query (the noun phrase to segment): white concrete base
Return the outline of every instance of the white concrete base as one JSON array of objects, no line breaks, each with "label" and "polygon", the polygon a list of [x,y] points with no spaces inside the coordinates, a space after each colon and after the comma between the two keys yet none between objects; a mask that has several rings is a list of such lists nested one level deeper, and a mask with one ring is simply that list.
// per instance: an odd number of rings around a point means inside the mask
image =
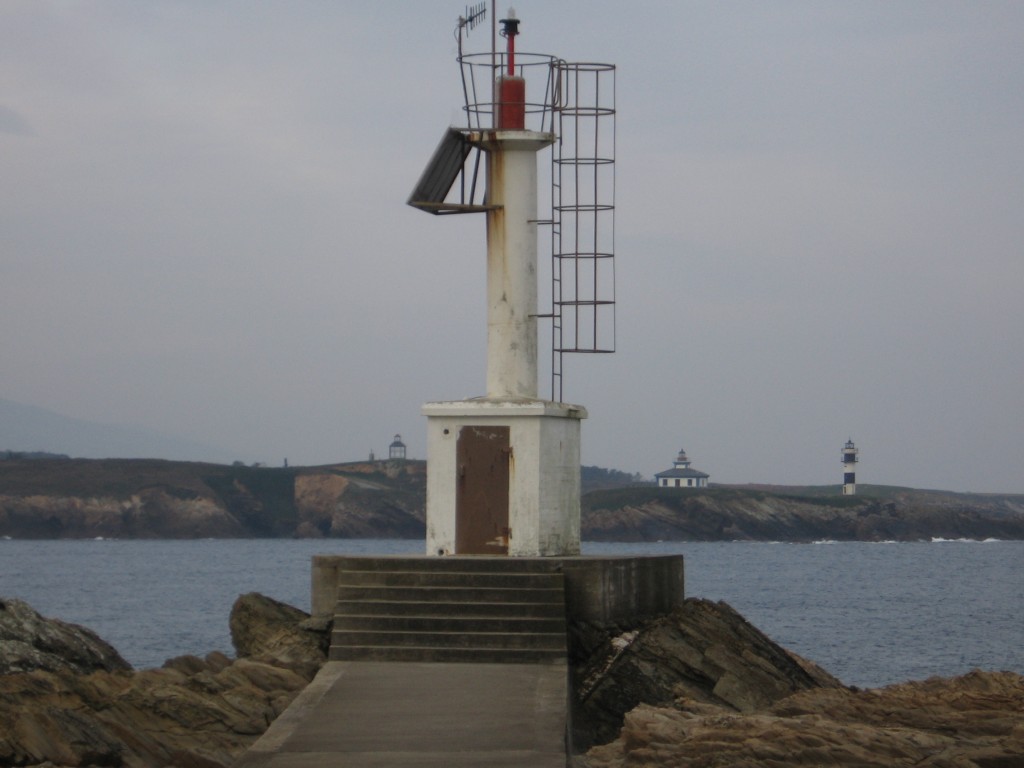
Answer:
[{"label": "white concrete base", "polygon": [[572,556],[580,553],[580,426],[587,413],[582,406],[531,399],[482,399],[426,403],[421,410],[428,420],[427,466],[426,555],[456,555],[457,439],[464,426],[508,426],[511,451],[509,473],[509,528],[508,555],[513,556]]}]

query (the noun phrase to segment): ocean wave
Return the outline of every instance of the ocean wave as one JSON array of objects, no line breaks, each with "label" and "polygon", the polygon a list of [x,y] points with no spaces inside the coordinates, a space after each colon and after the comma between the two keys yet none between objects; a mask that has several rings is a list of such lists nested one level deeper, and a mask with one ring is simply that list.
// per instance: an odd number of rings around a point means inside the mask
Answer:
[{"label": "ocean wave", "polygon": [[1002,541],[1002,540],[995,538],[978,539],[970,538],[948,538],[934,537],[927,541],[931,543],[996,543]]}]

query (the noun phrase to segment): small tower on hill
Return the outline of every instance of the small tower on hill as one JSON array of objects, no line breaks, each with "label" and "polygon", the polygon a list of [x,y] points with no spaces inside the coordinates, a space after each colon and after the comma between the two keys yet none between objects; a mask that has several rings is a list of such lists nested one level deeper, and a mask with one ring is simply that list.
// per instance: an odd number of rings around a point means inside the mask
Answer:
[{"label": "small tower on hill", "polygon": [[406,460],[406,445],[402,442],[400,434],[396,434],[393,441],[389,447],[389,460]]}]

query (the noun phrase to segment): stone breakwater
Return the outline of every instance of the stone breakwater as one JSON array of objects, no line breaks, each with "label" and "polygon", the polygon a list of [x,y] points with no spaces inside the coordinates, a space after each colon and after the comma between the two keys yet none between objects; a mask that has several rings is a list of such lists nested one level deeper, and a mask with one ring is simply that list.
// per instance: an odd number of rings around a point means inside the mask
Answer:
[{"label": "stone breakwater", "polygon": [[[1024,765],[1024,677],[1013,673],[983,672],[862,691],[847,687],[819,667],[781,648],[725,604],[692,599],[670,615],[619,626],[574,625],[569,629],[575,765],[605,768],[632,766],[911,766],[1002,768]],[[21,601],[0,598],[0,766],[92,766],[226,768],[248,748],[315,675],[325,660],[330,624],[256,593],[237,599],[229,618],[236,659],[219,653],[171,658],[160,669],[132,670],[115,650],[87,629],[42,617]]]}]

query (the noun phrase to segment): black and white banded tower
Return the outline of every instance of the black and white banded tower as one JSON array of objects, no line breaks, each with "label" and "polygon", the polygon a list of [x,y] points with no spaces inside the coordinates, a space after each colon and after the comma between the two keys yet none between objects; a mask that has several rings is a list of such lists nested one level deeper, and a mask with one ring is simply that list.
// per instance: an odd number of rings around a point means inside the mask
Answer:
[{"label": "black and white banded tower", "polygon": [[855,495],[856,491],[856,479],[855,466],[858,461],[858,450],[851,439],[848,439],[843,448],[842,453],[842,461],[844,469],[842,491],[843,495]]}]

